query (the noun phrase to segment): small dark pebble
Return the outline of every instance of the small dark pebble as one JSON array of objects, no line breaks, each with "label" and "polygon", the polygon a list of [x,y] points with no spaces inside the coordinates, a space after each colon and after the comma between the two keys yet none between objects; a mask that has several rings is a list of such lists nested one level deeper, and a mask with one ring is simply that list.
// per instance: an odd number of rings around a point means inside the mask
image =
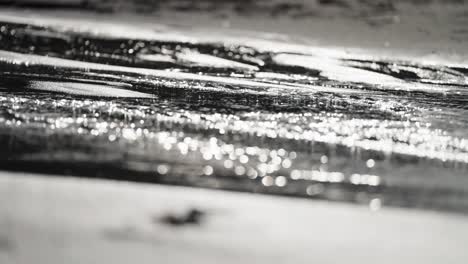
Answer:
[{"label": "small dark pebble", "polygon": [[206,213],[200,210],[192,208],[185,213],[180,215],[168,214],[162,217],[161,220],[162,223],[174,226],[193,225],[200,225]]}]

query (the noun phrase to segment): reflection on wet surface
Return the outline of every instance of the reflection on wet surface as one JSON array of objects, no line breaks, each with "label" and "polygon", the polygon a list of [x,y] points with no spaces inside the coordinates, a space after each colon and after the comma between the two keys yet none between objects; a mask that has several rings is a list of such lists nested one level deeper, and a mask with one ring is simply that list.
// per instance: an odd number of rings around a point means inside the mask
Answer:
[{"label": "reflection on wet surface", "polygon": [[0,168],[5,169],[111,178],[315,198],[368,204],[374,211],[385,205],[468,212],[468,95],[467,68],[455,68],[442,65],[423,65],[410,61],[364,60],[322,54],[306,47],[265,40],[200,36],[163,27],[151,30],[96,23],[89,25],[67,21],[31,20],[0,16]]}]

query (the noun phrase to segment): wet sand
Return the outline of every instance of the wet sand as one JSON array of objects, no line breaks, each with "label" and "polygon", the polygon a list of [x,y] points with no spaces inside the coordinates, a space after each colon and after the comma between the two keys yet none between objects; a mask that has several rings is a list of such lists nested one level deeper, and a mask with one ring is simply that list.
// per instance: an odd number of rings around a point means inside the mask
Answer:
[{"label": "wet sand", "polygon": [[[253,260],[257,263],[309,263],[313,261],[324,263],[335,263],[337,259],[351,263],[389,263],[400,262],[423,263],[462,263],[468,256],[465,249],[468,226],[464,216],[397,209],[372,211],[365,207],[325,202],[313,202],[305,200],[177,187],[141,184],[103,180],[93,180],[10,173],[0,173],[0,201],[10,201],[0,207],[2,218],[0,222],[0,260],[4,263],[84,263],[100,263],[104,262],[123,263],[133,262],[144,263],[236,263]],[[192,210],[197,210],[203,214],[198,221],[182,224],[172,224],[164,220],[170,217],[181,217]]]}]

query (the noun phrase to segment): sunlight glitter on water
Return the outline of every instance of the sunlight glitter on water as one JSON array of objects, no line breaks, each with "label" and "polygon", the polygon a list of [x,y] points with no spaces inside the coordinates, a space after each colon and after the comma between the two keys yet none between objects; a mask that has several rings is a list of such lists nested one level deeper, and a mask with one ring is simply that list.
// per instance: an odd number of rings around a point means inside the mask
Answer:
[{"label": "sunlight glitter on water", "polygon": [[108,25],[98,23],[91,29],[66,21],[66,28],[50,20],[38,21],[1,16],[0,69],[3,77],[0,81],[0,136],[2,168],[95,177],[111,177],[121,179],[306,197],[367,204],[374,210],[386,205],[468,211],[468,142],[466,73],[447,66],[430,66],[409,62],[380,60],[368,61],[340,57],[334,53],[314,54],[309,48],[298,45],[281,45],[273,41],[238,38],[198,40],[187,32],[177,32],[165,27],[146,35],[135,29],[115,26],[104,35]]}]

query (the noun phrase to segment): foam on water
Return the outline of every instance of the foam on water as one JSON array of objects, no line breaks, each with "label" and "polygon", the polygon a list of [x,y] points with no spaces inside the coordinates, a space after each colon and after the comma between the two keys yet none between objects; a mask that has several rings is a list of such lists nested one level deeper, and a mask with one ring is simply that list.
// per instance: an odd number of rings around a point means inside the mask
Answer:
[{"label": "foam on water", "polygon": [[85,83],[71,82],[61,82],[39,81],[32,81],[29,88],[44,91],[63,93],[70,94],[86,96],[109,97],[141,98],[152,98],[153,96],[149,94],[127,90],[115,87],[108,85]]}]

